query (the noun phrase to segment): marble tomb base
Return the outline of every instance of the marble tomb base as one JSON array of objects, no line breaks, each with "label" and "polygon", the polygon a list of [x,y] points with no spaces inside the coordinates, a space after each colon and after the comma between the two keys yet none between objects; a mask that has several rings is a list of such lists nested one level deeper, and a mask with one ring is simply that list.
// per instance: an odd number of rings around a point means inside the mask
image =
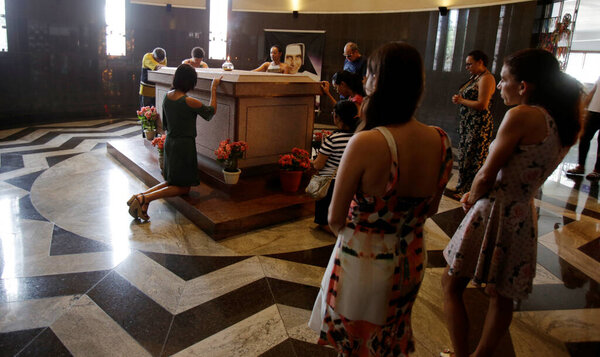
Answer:
[{"label": "marble tomb base", "polygon": [[[166,201],[215,240],[244,233],[259,228],[314,214],[314,200],[303,193],[309,178],[305,178],[297,194],[284,193],[280,188],[278,171],[249,177],[241,176],[237,185],[227,185],[200,171],[201,185],[192,188],[188,196],[166,198]],[[107,152],[149,187],[153,186],[164,180],[160,172],[157,149],[147,140],[140,137],[111,141],[107,142]]]}]

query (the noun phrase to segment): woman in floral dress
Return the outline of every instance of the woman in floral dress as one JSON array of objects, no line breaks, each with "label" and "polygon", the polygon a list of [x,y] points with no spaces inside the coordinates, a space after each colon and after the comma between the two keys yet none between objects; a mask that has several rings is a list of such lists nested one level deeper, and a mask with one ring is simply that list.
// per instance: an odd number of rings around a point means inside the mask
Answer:
[{"label": "woman in floral dress", "polygon": [[486,67],[488,59],[486,54],[478,50],[474,50],[467,55],[466,62],[466,68],[471,74],[469,80],[461,86],[459,93],[452,97],[452,102],[459,105],[459,136],[460,134],[458,161],[458,182],[456,188],[455,198],[460,199],[464,193],[469,191],[475,175],[485,161],[492,138],[493,130],[493,119],[491,115],[491,98],[494,93],[496,84],[494,77]]},{"label": "woman in floral dress", "polygon": [[577,81],[561,72],[557,60],[548,52],[538,49],[528,49],[517,52],[505,59],[498,88],[506,105],[515,106],[506,113],[490,151],[489,157],[476,176],[470,191],[463,196],[461,202],[467,214],[444,251],[448,266],[442,280],[445,295],[444,304],[450,335],[455,351],[445,355],[468,356],[468,321],[462,296],[470,279],[477,285],[485,285],[485,291],[491,298],[480,341],[472,356],[491,356],[503,335],[507,332],[512,318],[513,299],[524,299],[531,291],[536,268],[537,221],[533,199],[546,178],[552,173],[576,140],[580,127],[580,101],[581,87]]},{"label": "woman in floral dress", "polygon": [[393,42],[380,47],[369,59],[365,88],[368,96],[364,103],[362,130],[355,134],[348,144],[341,161],[329,211],[329,225],[338,238],[323,279],[320,291],[315,303],[309,326],[320,333],[319,343],[332,345],[341,356],[405,356],[414,350],[410,316],[426,266],[426,253],[424,245],[423,228],[425,220],[436,212],[452,166],[451,145],[445,131],[419,123],[413,116],[421,97],[424,86],[423,65],[418,51],[407,43]]}]

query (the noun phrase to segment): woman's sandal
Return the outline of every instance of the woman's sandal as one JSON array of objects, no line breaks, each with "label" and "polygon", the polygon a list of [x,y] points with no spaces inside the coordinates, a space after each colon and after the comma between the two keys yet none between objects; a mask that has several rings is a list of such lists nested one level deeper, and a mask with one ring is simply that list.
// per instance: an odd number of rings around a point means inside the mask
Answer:
[{"label": "woman's sandal", "polygon": [[[142,201],[140,202],[139,203],[139,199],[136,198],[137,206],[137,216],[145,221],[149,221],[150,217],[148,216],[147,211],[148,207],[146,202],[145,195],[142,193],[138,194],[142,197]],[[146,209],[142,208],[146,205]]]},{"label": "woman's sandal", "polygon": [[440,351],[439,356],[442,357],[452,357],[454,356],[454,352],[447,348],[445,348],[441,353]]},{"label": "woman's sandal", "polygon": [[134,194],[127,202],[127,206],[131,206],[134,201],[135,199],[136,201],[137,196]]},{"label": "woman's sandal", "polygon": [[135,219],[138,219],[139,203],[139,202],[136,195],[134,195],[132,200],[130,204],[128,200],[128,203],[129,207],[128,211],[131,216]]}]

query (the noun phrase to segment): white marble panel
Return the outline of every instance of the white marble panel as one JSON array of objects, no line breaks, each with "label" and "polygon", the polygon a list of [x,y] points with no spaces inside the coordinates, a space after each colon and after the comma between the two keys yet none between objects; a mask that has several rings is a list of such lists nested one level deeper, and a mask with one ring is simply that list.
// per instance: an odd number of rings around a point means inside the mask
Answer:
[{"label": "white marble panel", "polygon": [[557,277],[545,268],[539,264],[536,264],[536,274],[534,278],[533,283],[534,285],[541,284],[563,284],[563,283],[560,278]]},{"label": "white marble panel", "polygon": [[78,296],[70,295],[64,296],[46,298],[14,302],[0,304],[0,333],[47,327],[49,326],[70,307],[72,303],[78,299]]},{"label": "white marble panel", "polygon": [[110,270],[119,264],[126,256],[122,252],[110,251],[108,252],[102,252],[64,255],[60,256],[30,256],[17,263],[13,277],[25,277],[51,275],[104,270]]},{"label": "white marble panel", "polygon": [[88,297],[84,294],[72,308],[51,325],[52,330],[73,355],[90,356],[151,356],[148,352]]},{"label": "white marble panel", "polygon": [[278,311],[277,307],[274,305],[244,320],[181,351],[173,356],[207,356],[216,357],[221,356],[225,357],[236,356],[257,356],[267,351],[273,347],[284,341],[288,338],[285,328]]},{"label": "white marble panel", "polygon": [[[13,128],[15,129],[10,129],[0,130],[0,139],[3,139],[7,137],[16,133],[17,133],[24,129],[22,128]],[[11,144],[14,142],[10,142]],[[2,144],[7,144],[5,143],[4,143]]]},{"label": "white marble panel", "polygon": [[265,276],[260,263],[258,257],[253,257],[191,280],[187,281],[177,309],[177,313],[183,312],[198,305],[216,298],[220,296],[258,280]]},{"label": "white marble panel", "polygon": [[559,340],[565,342],[576,342],[597,341],[600,334],[600,308],[593,308],[591,309],[557,310],[551,311],[537,311],[515,312],[514,319],[519,321],[533,330],[542,332]]},{"label": "white marble panel", "polygon": [[278,279],[316,287],[319,287],[326,268],[294,262],[268,257],[261,256],[259,259],[266,276],[272,278]]},{"label": "white marble panel", "polygon": [[311,315],[311,311],[285,305],[277,304],[278,309],[289,337],[311,343],[317,343],[320,334],[307,326]]},{"label": "white marble panel", "polygon": [[32,188],[32,201],[37,210],[46,218],[56,223],[64,229],[90,239],[97,240],[110,245],[115,249],[122,250],[133,248],[149,251],[180,254],[226,255],[237,255],[228,248],[217,243],[174,209],[163,200],[153,201],[149,208],[150,222],[141,223],[132,219],[129,215],[125,203],[132,193],[144,191],[146,187],[130,173],[117,164],[104,152],[92,152],[83,154],[61,162],[45,171],[36,181]]},{"label": "white marble panel", "polygon": [[5,215],[11,214],[12,215],[17,216],[17,212],[12,211],[10,212],[4,210],[10,207],[4,206],[8,203],[4,203],[8,200],[13,202],[9,203],[12,207],[16,202],[17,200],[27,195],[29,192],[13,185],[5,182],[0,181],[0,199],[3,203],[3,207],[2,210]]},{"label": "white marble panel", "polygon": [[431,219],[426,219],[424,226],[424,230],[425,244],[426,250],[430,251],[435,250],[442,250],[446,247],[449,242],[451,237],[450,237]]},{"label": "white marble panel", "polygon": [[437,213],[441,213],[450,210],[461,207],[461,203],[457,201],[445,196],[442,196],[439,207]]},{"label": "white marble panel", "polygon": [[184,289],[185,281],[142,253],[135,251],[115,269],[115,270],[137,288],[172,314],[176,314],[179,299]]},{"label": "white marble panel", "polygon": [[220,244],[230,249],[240,255],[263,255],[290,252],[316,248],[334,244],[336,239],[331,235],[315,228],[317,227],[313,222],[313,217],[309,217],[302,219],[280,224],[257,230],[219,241]]}]

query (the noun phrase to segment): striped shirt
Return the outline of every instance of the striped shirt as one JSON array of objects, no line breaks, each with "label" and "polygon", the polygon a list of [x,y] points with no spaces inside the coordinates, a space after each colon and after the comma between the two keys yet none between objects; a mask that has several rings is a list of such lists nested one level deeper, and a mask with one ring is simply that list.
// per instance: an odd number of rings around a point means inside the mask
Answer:
[{"label": "striped shirt", "polygon": [[319,175],[331,176],[339,165],[344,151],[349,140],[353,134],[352,132],[337,131],[325,138],[318,153],[328,156],[325,166],[319,171]]}]

